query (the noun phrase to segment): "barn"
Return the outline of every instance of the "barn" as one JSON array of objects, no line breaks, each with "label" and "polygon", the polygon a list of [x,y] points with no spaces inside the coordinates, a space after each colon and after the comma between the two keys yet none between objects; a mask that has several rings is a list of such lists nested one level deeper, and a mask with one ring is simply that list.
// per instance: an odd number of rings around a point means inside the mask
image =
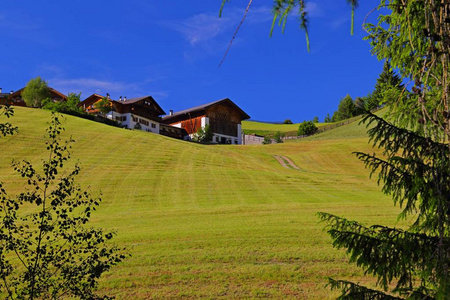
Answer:
[{"label": "barn", "polygon": [[208,103],[188,109],[173,113],[173,112],[162,118],[162,123],[169,125],[185,129],[188,134],[192,137],[200,128],[205,127],[208,123],[214,135],[212,142],[214,143],[229,144],[242,144],[242,134],[241,121],[251,117],[247,114],[232,101],[227,98],[224,99]]}]

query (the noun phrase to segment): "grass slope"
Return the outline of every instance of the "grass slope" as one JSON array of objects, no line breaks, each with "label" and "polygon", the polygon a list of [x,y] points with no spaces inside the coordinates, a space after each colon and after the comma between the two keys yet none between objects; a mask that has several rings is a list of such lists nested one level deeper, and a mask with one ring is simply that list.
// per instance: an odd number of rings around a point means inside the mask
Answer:
[{"label": "grass slope", "polygon": [[[273,135],[279,131],[288,135],[296,135],[299,127],[300,123],[292,124],[275,124],[259,122],[251,121],[242,121],[242,129],[245,134],[269,135]],[[316,126],[319,128],[328,124],[322,123],[316,123]]]},{"label": "grass slope", "polygon": [[[276,145],[236,146],[226,145],[208,146],[185,142],[143,132],[118,129],[67,115],[66,136],[72,135],[75,140],[73,157],[81,162],[83,171],[78,181],[96,193],[101,190],[104,200],[91,225],[117,230],[116,243],[127,247],[131,257],[102,278],[101,291],[109,293],[120,299],[139,298],[257,298],[282,298],[325,299],[334,296],[325,286],[328,277],[351,279],[364,283],[368,281],[356,267],[348,264],[345,253],[332,248],[330,239],[324,232],[315,215],[319,211],[326,211],[368,223],[395,225],[397,209],[392,207],[392,201],[380,193],[375,180],[368,180],[368,172],[350,153],[356,150],[372,151],[362,128],[355,123],[306,139]],[[10,168],[11,161],[25,158],[37,164],[45,156],[43,134],[51,113],[37,109],[16,108],[16,114],[12,120],[21,132],[15,136],[0,139],[0,179],[10,193],[16,193],[23,189],[23,182]],[[272,155],[283,155],[289,157],[300,167],[300,171],[281,167]]]}]

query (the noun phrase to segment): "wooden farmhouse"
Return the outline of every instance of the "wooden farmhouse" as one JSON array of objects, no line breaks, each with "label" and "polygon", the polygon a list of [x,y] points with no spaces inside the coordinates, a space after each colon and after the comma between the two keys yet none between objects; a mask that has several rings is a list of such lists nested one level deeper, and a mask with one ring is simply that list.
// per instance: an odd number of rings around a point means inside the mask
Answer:
[{"label": "wooden farmhouse", "polygon": [[[25,88],[23,88],[13,92],[12,90],[10,94],[2,93],[0,88],[0,99],[3,105],[4,104],[19,106],[26,106],[26,104],[22,97],[22,93],[24,89]],[[55,102],[67,101],[67,96],[58,91],[54,89],[49,87],[49,89],[50,99]]]},{"label": "wooden farmhouse", "polygon": [[4,93],[2,92],[2,88],[0,88],[0,105],[10,104],[8,102],[8,100],[10,96],[13,92],[12,90],[11,93]]},{"label": "wooden farmhouse", "polygon": [[234,103],[229,98],[216,101],[188,109],[174,113],[171,112],[168,116],[163,117],[162,122],[166,124],[185,129],[188,134],[192,137],[200,128],[205,127],[208,123],[214,135],[212,142],[214,143],[229,144],[242,144],[242,136],[241,121],[251,117],[247,114]]},{"label": "wooden farmhouse", "polygon": [[[136,98],[128,99],[120,97],[120,100],[111,100],[107,94],[107,99],[110,101],[111,109],[105,116],[110,119],[118,121],[123,127],[131,129],[140,129],[144,131],[160,134],[161,115],[165,115],[165,112],[151,96],[147,96]],[[99,112],[95,105],[96,103],[101,101],[105,97],[97,94],[93,94],[81,102],[80,102],[79,106],[83,108],[86,112],[93,114],[98,114]]]}]

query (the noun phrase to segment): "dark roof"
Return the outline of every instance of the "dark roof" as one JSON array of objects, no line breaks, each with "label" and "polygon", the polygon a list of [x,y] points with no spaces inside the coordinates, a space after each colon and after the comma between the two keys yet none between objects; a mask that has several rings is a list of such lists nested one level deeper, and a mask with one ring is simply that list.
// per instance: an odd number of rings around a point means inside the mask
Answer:
[{"label": "dark roof", "polygon": [[[59,96],[63,99],[67,99],[67,96],[56,90],[50,87],[49,86],[49,90],[50,92],[55,94]],[[14,97],[21,95],[23,91],[25,88],[26,87],[22,88],[12,93],[11,96]]]},{"label": "dark roof", "polygon": [[218,100],[191,108],[173,113],[172,115],[168,115],[163,117],[163,121],[167,121],[173,118],[180,116],[198,111],[201,111],[206,109],[214,105],[220,104],[221,103],[226,102],[230,104],[236,108],[240,113],[242,117],[243,120],[249,119],[251,117],[247,114],[232,101],[228,98],[224,99]]},{"label": "dark roof", "polygon": [[156,106],[160,113],[159,115],[161,115],[166,114],[166,113],[153,98],[152,96],[142,96],[144,97],[140,97],[128,99],[124,101],[114,100],[110,100],[113,102],[118,103],[122,105],[128,105],[136,103],[143,100],[148,99],[153,102]]}]

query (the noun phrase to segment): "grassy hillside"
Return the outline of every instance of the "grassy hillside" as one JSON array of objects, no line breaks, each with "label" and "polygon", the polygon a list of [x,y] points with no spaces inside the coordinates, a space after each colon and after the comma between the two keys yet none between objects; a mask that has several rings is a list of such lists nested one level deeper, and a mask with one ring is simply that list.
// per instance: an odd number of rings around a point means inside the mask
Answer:
[{"label": "grassy hillside", "polygon": [[[269,135],[272,135],[279,131],[288,135],[296,135],[299,127],[300,123],[292,124],[275,124],[259,122],[251,121],[242,121],[242,128],[245,134]],[[316,123],[316,126],[319,127],[326,125],[325,123]]]},{"label": "grassy hillside", "polygon": [[[72,152],[73,158],[81,162],[83,171],[78,181],[96,193],[102,191],[104,201],[93,219],[93,225],[117,231],[116,243],[127,247],[131,257],[103,277],[100,289],[121,299],[174,298],[182,297],[223,298],[281,298],[326,299],[335,295],[324,287],[328,277],[351,279],[363,283],[374,280],[365,278],[360,270],[348,264],[345,253],[332,248],[330,239],[323,231],[315,215],[319,211],[329,212],[368,223],[395,224],[397,209],[393,208],[391,200],[380,193],[375,180],[368,180],[368,172],[350,153],[356,150],[372,151],[368,145],[363,129],[355,123],[305,139],[274,145],[239,146],[227,145],[208,146],[180,141],[153,134],[116,128],[73,117],[67,116],[65,137],[71,135],[76,141]],[[16,114],[12,120],[21,132],[15,136],[0,139],[0,179],[11,194],[23,189],[23,181],[11,170],[10,161],[26,158],[36,163],[45,157],[43,135],[51,113],[37,109],[16,108]],[[301,171],[283,168],[272,155],[282,155],[290,158],[300,167]]]}]

